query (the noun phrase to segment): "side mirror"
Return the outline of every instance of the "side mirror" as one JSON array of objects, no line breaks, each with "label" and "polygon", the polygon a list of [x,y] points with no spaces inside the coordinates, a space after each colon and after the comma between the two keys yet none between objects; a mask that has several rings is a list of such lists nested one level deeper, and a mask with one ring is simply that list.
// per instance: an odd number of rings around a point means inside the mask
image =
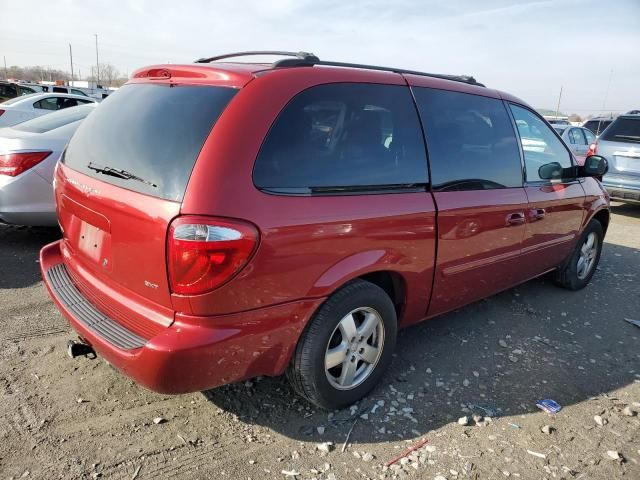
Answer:
[{"label": "side mirror", "polygon": [[584,165],[581,167],[579,167],[578,176],[583,177],[601,177],[607,173],[608,169],[608,164],[607,159],[599,155],[591,155],[585,159]]},{"label": "side mirror", "polygon": [[544,164],[539,167],[538,174],[539,177],[544,180],[560,179],[563,175],[563,167],[557,162],[553,162]]}]

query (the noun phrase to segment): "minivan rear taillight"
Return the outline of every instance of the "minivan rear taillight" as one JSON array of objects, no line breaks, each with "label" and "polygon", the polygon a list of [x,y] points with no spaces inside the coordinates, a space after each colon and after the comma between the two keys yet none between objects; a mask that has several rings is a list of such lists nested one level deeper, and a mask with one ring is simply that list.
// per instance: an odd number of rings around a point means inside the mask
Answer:
[{"label": "minivan rear taillight", "polygon": [[33,167],[49,156],[53,152],[49,151],[42,151],[38,152],[25,152],[4,154],[0,154],[0,175],[16,176]]},{"label": "minivan rear taillight", "polygon": [[588,151],[586,155],[587,157],[593,155],[595,155],[597,151],[597,142],[593,142],[595,143],[590,144]]},{"label": "minivan rear taillight", "polygon": [[227,282],[246,265],[258,243],[259,235],[258,230],[252,225],[242,221],[199,216],[183,216],[173,221],[169,229],[168,244],[168,273],[172,292],[178,294],[195,295],[207,292]]}]

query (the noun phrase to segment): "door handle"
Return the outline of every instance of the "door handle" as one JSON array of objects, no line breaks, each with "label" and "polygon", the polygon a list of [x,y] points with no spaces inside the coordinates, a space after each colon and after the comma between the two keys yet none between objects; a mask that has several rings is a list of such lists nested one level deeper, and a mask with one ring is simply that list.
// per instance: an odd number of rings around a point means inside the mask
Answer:
[{"label": "door handle", "polygon": [[506,220],[507,226],[520,225],[525,223],[525,216],[523,212],[516,212],[508,214]]},{"label": "door handle", "polygon": [[544,208],[537,208],[539,209],[534,209],[530,210],[530,214],[531,218],[535,221],[544,219],[546,214],[546,212]]}]

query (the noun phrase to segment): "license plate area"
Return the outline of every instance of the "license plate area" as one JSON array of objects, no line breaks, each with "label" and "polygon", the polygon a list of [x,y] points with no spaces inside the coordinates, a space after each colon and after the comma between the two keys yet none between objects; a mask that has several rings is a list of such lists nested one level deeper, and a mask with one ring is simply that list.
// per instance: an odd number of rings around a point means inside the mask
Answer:
[{"label": "license plate area", "polygon": [[99,264],[107,271],[111,271],[111,235],[108,233],[90,224],[79,219],[79,228],[77,233],[78,237],[76,240],[77,250],[89,259]]}]

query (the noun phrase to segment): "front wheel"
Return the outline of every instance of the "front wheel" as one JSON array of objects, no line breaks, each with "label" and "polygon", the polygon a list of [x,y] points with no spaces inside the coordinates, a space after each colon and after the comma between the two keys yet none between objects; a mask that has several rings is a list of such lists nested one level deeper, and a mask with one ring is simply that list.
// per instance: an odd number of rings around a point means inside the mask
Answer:
[{"label": "front wheel", "polygon": [[603,228],[600,222],[592,219],[585,229],[577,244],[573,253],[568,261],[558,272],[555,279],[557,284],[570,290],[578,290],[584,288],[589,282],[595,273],[601,254],[604,236]]},{"label": "front wheel", "polygon": [[396,340],[397,326],[395,307],[386,292],[376,285],[362,280],[357,280],[337,291],[318,309],[300,339],[288,370],[287,375],[295,390],[313,404],[325,409],[336,409],[352,404],[367,394],[376,384],[390,363]]}]

